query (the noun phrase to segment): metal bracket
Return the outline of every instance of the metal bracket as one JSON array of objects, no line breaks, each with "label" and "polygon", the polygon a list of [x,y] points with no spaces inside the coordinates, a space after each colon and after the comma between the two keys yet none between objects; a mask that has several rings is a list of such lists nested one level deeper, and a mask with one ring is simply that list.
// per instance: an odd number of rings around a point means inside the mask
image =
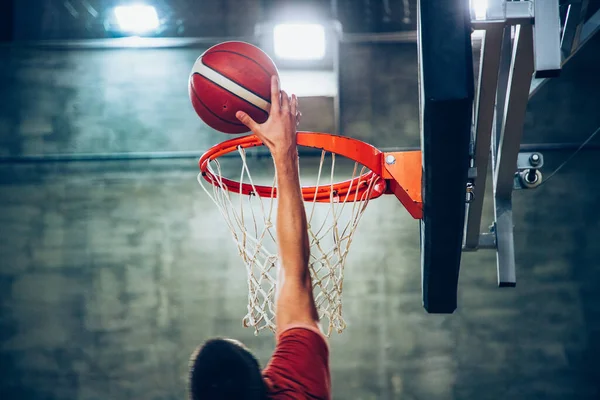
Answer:
[{"label": "metal bracket", "polygon": [[[514,38],[508,27],[502,33],[502,50],[498,41],[493,50],[493,54],[501,56],[499,62],[494,59],[494,69],[499,68],[497,82],[482,74],[479,81],[486,84],[485,88],[495,95],[495,105],[492,109],[492,99],[487,99],[480,110],[488,114],[478,113],[478,125],[476,141],[485,139],[490,148],[493,174],[492,182],[494,191],[494,224],[491,233],[479,234],[481,212],[480,207],[476,208],[469,206],[471,212],[465,226],[466,238],[462,251],[472,251],[480,249],[496,249],[498,285],[513,287],[516,283],[512,205],[512,194],[515,184],[515,172],[528,174],[534,169],[532,181],[538,181],[537,169],[543,165],[543,157],[537,153],[518,153],[521,140],[528,98],[528,87],[534,71],[534,46],[533,29],[531,25],[521,24],[514,29]],[[481,149],[475,158],[478,169],[486,167],[487,161],[482,155],[487,155],[487,149]],[[485,188],[485,181],[479,175],[475,190],[479,192],[481,183]],[[484,114],[489,119],[484,126],[482,119]],[[474,204],[481,206],[476,195]],[[491,140],[486,139],[491,129]],[[496,110],[492,116],[488,115],[492,110]],[[485,54],[481,60],[487,60]],[[491,120],[494,127],[489,126]],[[496,74],[490,74],[494,79]]]},{"label": "metal bracket", "polygon": [[532,189],[537,187],[541,184],[543,179],[540,171],[536,169],[527,169],[515,174],[513,189],[517,190],[526,189]]},{"label": "metal bracket", "polygon": [[421,151],[406,151],[404,152],[387,152],[383,154],[383,177],[387,182],[387,187],[386,194],[394,194],[414,219],[421,219],[423,214],[421,186],[422,188],[422,156]]},{"label": "metal bracket", "polygon": [[540,169],[544,164],[544,159],[542,153],[519,153],[517,161],[517,171],[514,177],[513,188],[514,190],[531,189],[538,187],[542,182],[542,175]]},{"label": "metal bracket", "polygon": [[476,167],[470,167],[468,170],[468,180],[473,180],[477,178],[478,176],[478,171]]},{"label": "metal bracket", "polygon": [[506,19],[514,23],[518,23],[518,24],[530,22],[534,17],[534,4],[532,4],[532,1],[511,1],[509,2],[504,2]]},{"label": "metal bracket", "polygon": [[539,169],[543,167],[544,163],[544,159],[542,153],[532,152],[523,152],[518,154],[517,163],[517,170],[521,171],[527,169]]},{"label": "metal bracket", "polygon": [[492,232],[488,233],[482,233],[480,236],[479,245],[479,249],[497,249],[497,239],[496,237],[495,228]]},{"label": "metal bracket", "polygon": [[477,19],[473,19],[471,21],[473,29],[478,30],[485,29],[488,27],[499,24],[504,25],[531,24],[533,23],[534,13],[534,6],[532,1],[517,1],[489,0],[485,20]]},{"label": "metal bracket", "polygon": [[497,249],[497,240],[495,230],[495,226],[490,227],[491,232],[487,233],[483,233],[479,235],[479,239],[478,243],[476,247],[468,247],[463,244],[462,252],[475,252],[479,250],[486,249],[493,249],[493,250]]}]

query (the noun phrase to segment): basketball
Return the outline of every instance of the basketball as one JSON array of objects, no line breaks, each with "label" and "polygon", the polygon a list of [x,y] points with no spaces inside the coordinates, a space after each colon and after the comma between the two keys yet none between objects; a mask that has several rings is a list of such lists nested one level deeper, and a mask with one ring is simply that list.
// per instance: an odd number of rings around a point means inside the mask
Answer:
[{"label": "basketball", "polygon": [[205,123],[214,129],[224,133],[235,134],[247,132],[248,128],[235,117],[236,111],[244,111],[258,123],[262,123],[267,120],[270,107],[270,93],[271,77],[278,74],[277,68],[269,56],[256,46],[243,42],[226,42],[211,47],[195,61],[189,81],[189,96],[196,113]]}]

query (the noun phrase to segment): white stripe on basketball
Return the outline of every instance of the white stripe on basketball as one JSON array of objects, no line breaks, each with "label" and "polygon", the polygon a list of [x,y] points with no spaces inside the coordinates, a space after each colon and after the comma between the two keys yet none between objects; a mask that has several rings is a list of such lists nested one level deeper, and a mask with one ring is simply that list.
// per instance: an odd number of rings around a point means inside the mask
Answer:
[{"label": "white stripe on basketball", "polygon": [[203,64],[201,57],[195,63],[192,70],[192,74],[197,73],[221,87],[231,92],[255,106],[267,112],[270,110],[270,103],[235,82],[215,71]]}]

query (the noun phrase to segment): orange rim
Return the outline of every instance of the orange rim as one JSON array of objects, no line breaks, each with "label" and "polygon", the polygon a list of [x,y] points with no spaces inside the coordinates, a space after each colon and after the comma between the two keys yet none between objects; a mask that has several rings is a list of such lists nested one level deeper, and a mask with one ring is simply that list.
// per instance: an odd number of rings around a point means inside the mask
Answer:
[{"label": "orange rim", "polygon": [[[323,133],[307,132],[297,132],[297,145],[324,150],[350,159],[368,168],[370,171],[352,179],[328,185],[302,187],[303,200],[308,201],[329,202],[335,199],[342,202],[346,201],[350,202],[380,197],[386,191],[386,183],[382,177],[382,164],[383,152],[369,144],[352,138]],[[270,186],[253,185],[219,177],[210,172],[208,168],[210,162],[239,148],[249,148],[263,145],[259,138],[254,134],[228,140],[214,146],[201,156],[199,165],[203,178],[212,185],[219,187],[223,186],[230,191],[247,195],[257,195],[263,197],[276,197],[276,189]],[[377,180],[374,184],[370,184],[373,179]]]}]

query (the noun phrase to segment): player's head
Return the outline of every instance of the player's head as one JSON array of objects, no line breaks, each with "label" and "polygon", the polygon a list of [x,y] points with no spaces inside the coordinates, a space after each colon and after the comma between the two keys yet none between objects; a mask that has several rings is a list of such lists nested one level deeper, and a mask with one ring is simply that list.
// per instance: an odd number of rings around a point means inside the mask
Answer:
[{"label": "player's head", "polygon": [[257,359],[239,342],[229,339],[211,339],[197,349],[192,356],[190,364],[190,400],[261,400],[266,399],[266,389]]}]

